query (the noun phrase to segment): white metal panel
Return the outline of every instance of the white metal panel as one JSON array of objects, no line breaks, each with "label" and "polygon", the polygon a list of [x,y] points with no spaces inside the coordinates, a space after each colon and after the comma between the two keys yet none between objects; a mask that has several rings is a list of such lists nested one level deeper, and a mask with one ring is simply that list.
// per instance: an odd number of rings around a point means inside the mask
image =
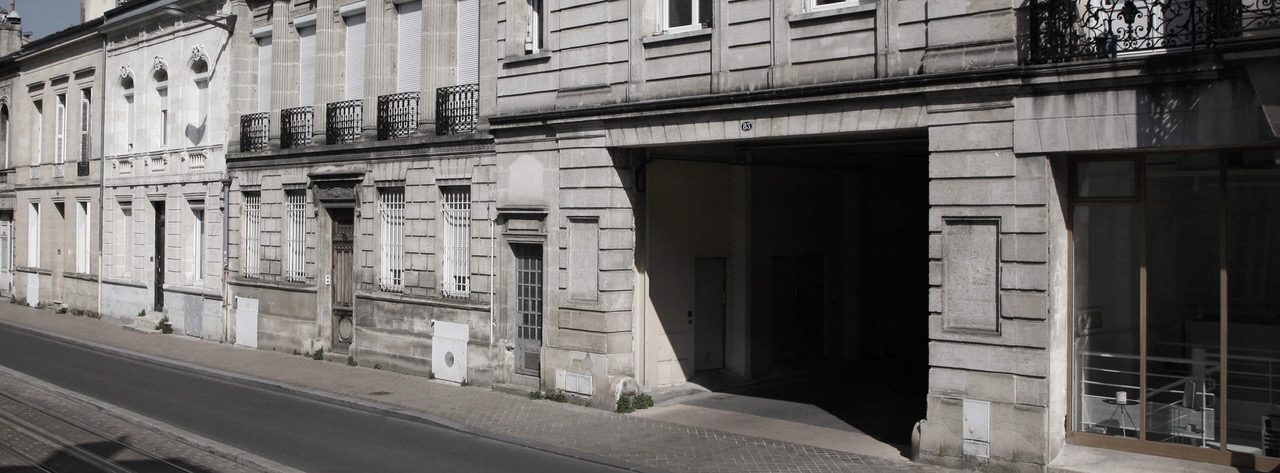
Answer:
[{"label": "white metal panel", "polygon": [[89,230],[91,227],[89,221],[89,213],[88,202],[77,202],[76,241],[76,273],[89,273],[89,253],[90,249],[89,240]]},{"label": "white metal panel", "polygon": [[364,99],[365,65],[365,14],[358,14],[346,18],[346,91],[345,96],[346,100]]},{"label": "white metal panel", "polygon": [[440,321],[435,321],[432,345],[432,372],[437,379],[461,383],[466,379],[467,358],[466,353],[469,328],[466,324]]},{"label": "white metal panel", "polygon": [[28,246],[28,257],[27,266],[35,268],[40,267],[40,212],[38,203],[31,203],[29,207],[27,240]]},{"label": "white metal panel", "polygon": [[236,344],[254,348],[258,347],[258,300],[252,298],[236,297],[236,311],[235,315],[236,329]]},{"label": "white metal panel", "polygon": [[457,39],[457,84],[478,84],[479,25],[479,0],[460,0],[457,5],[458,34]]},{"label": "white metal panel", "polygon": [[300,67],[299,78],[300,106],[312,106],[314,102],[314,87],[316,72],[316,26],[298,28],[300,39]]},{"label": "white metal panel", "polygon": [[989,457],[990,425],[990,403],[985,401],[967,400],[963,401],[963,442],[962,449],[964,454],[982,457]]},{"label": "white metal panel", "polygon": [[258,39],[259,50],[258,91],[259,98],[258,103],[258,112],[267,112],[271,111],[272,73],[272,40],[271,36],[266,36]]},{"label": "white metal panel", "polygon": [[39,294],[39,275],[34,273],[28,273],[27,284],[27,302],[30,307],[37,307],[40,301]]},{"label": "white metal panel", "polygon": [[399,92],[416,92],[420,90],[422,43],[422,1],[413,1],[398,5],[398,33],[399,39],[397,81]]}]

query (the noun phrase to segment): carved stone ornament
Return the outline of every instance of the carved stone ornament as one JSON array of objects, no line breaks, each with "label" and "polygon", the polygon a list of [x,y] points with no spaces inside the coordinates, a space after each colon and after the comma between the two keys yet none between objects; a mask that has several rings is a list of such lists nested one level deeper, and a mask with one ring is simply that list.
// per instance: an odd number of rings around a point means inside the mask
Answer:
[{"label": "carved stone ornament", "polygon": [[127,65],[122,65],[120,69],[119,76],[119,81],[123,83],[126,79],[129,80],[133,80],[134,74],[131,68]]},{"label": "carved stone ornament", "polygon": [[318,199],[323,202],[338,203],[342,202],[354,204],[356,196],[354,187],[343,185],[336,183],[325,183],[317,186],[316,194]]},{"label": "carved stone ornament", "polygon": [[202,44],[200,44],[193,47],[187,65],[189,67],[193,66],[198,62],[203,60],[207,64],[211,63],[209,56]]},{"label": "carved stone ornament", "polygon": [[151,74],[154,75],[163,69],[167,74],[167,64],[161,56],[154,56]]}]

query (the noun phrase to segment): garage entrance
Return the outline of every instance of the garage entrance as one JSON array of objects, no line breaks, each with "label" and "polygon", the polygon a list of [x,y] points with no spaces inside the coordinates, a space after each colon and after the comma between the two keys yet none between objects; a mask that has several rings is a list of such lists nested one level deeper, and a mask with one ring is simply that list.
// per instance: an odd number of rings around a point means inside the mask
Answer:
[{"label": "garage entrance", "polygon": [[[859,410],[881,414],[888,410],[901,409],[883,430],[908,441],[912,424],[924,417],[928,345],[928,199],[927,148],[923,136],[899,135],[855,140],[753,142],[650,148],[638,179],[643,211],[638,214],[643,251],[637,252],[637,266],[645,272],[643,383],[649,388],[678,386],[690,380],[715,390],[831,405],[819,406],[837,417],[859,418]],[[874,397],[894,397],[892,407]]]}]

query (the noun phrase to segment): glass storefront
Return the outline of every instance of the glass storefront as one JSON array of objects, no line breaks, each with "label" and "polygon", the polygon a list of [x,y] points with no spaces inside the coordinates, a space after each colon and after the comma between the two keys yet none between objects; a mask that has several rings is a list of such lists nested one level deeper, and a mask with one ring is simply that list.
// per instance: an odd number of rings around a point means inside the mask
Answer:
[{"label": "glass storefront", "polygon": [[1162,445],[1219,452],[1260,457],[1280,457],[1276,444],[1280,437],[1280,151],[1156,154],[1137,157],[1075,159],[1071,164],[1072,303],[1074,431],[1101,437],[1136,439],[1153,450],[1170,451]]}]

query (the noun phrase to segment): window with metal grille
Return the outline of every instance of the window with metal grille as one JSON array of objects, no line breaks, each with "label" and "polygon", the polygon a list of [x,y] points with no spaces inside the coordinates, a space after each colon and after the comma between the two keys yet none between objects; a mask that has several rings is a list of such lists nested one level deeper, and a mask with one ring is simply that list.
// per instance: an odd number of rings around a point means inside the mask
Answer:
[{"label": "window with metal grille", "polygon": [[516,299],[517,328],[516,372],[537,376],[540,370],[540,350],[543,337],[543,270],[542,249],[541,245],[525,244],[512,245],[516,263]]},{"label": "window with metal grille", "polygon": [[381,241],[380,250],[381,258],[379,283],[383,291],[403,292],[404,227],[405,197],[404,188],[379,189],[378,208],[381,225]]},{"label": "window with metal grille", "polygon": [[286,214],[288,230],[288,256],[286,276],[288,280],[302,283],[305,279],[306,254],[305,239],[306,230],[305,225],[305,191],[291,191],[286,193]]},{"label": "window with metal grille", "polygon": [[470,188],[466,185],[457,187],[441,187],[444,227],[444,263],[442,283],[444,296],[452,297],[467,297],[470,289],[470,270],[469,266],[470,252],[471,205]]},{"label": "window with metal grille", "polygon": [[243,239],[245,248],[244,259],[242,266],[242,275],[247,278],[258,278],[260,274],[260,264],[262,251],[261,244],[261,197],[259,193],[244,193],[244,202],[242,212],[244,220],[244,235]]}]

